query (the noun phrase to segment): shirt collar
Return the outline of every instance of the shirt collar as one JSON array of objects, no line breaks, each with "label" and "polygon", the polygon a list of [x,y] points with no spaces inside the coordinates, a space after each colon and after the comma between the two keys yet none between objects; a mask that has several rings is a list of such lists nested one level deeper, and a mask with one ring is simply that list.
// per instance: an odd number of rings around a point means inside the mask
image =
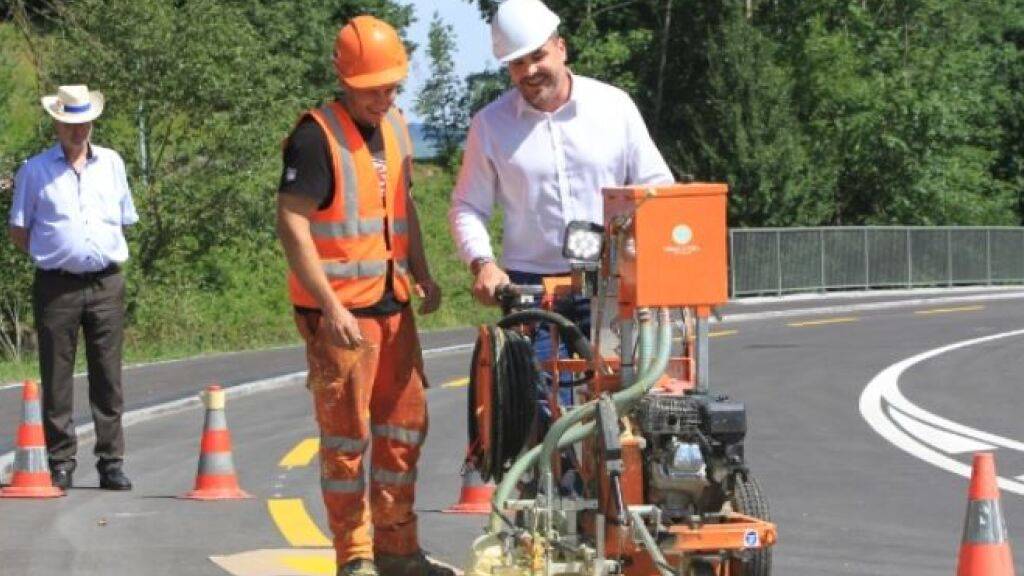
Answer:
[{"label": "shirt collar", "polygon": [[[58,141],[51,149],[51,153],[54,160],[57,161],[66,162],[66,160],[63,148]],[[87,145],[87,162],[90,163],[95,161],[96,155],[90,141]]]},{"label": "shirt collar", "polygon": [[530,113],[543,115],[547,114],[554,115],[558,114],[564,110],[569,110],[574,109],[577,105],[579,93],[579,83],[576,76],[569,70],[570,84],[570,92],[569,99],[560,107],[554,111],[549,113],[536,109],[525,100],[516,86],[516,93],[515,106],[517,117],[521,118],[524,115]]}]

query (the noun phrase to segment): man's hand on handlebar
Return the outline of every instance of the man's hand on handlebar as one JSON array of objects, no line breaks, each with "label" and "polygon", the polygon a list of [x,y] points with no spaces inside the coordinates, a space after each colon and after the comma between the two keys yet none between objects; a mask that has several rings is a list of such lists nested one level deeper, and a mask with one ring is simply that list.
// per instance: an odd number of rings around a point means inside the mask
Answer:
[{"label": "man's hand on handlebar", "polygon": [[477,301],[485,305],[494,306],[498,304],[495,295],[495,290],[501,285],[510,283],[508,275],[494,262],[485,262],[478,271],[475,278],[473,288],[473,294]]}]

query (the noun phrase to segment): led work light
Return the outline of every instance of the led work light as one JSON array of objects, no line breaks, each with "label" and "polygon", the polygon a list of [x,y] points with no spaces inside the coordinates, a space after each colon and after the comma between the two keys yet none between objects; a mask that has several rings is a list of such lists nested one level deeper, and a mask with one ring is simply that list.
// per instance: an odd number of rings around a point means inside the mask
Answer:
[{"label": "led work light", "polygon": [[572,261],[585,262],[596,262],[600,260],[603,247],[603,237],[604,227],[588,221],[571,221],[567,227],[563,244],[563,256]]}]

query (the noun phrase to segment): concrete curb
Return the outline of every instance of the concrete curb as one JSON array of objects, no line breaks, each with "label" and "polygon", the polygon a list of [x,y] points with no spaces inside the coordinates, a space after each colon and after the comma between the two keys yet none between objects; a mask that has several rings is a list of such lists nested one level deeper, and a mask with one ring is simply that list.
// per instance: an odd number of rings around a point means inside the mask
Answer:
[{"label": "concrete curb", "polygon": [[1003,292],[992,294],[978,294],[958,296],[875,302],[855,304],[835,305],[831,306],[734,314],[722,314],[721,323],[739,322],[801,316],[809,316],[863,311],[884,310],[900,308],[966,302],[1024,299],[1024,290],[1014,292]]}]

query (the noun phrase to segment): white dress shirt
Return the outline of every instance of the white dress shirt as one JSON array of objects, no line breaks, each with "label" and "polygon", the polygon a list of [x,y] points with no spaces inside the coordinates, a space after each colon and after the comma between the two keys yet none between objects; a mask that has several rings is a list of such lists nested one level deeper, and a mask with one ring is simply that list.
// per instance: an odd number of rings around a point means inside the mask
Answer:
[{"label": "white dress shirt", "polygon": [[16,176],[14,196],[9,216],[9,225],[29,230],[29,252],[36,266],[45,270],[61,269],[75,274],[102,270],[112,263],[120,264],[126,261],[129,254],[122,227],[136,223],[138,219],[127,182],[123,160],[115,151],[92,145],[81,173],[76,173],[66,159],[61,144],[57,145],[31,158],[20,168]]},{"label": "white dress shirt", "polygon": [[603,224],[602,187],[635,184],[668,184],[674,179],[652,140],[637,108],[625,91],[589,78],[573,75],[569,102],[550,114],[536,109],[524,100],[515,87],[481,110],[471,121],[461,170],[454,190],[449,220],[460,256],[467,264],[480,257],[494,257],[486,226],[496,201],[502,206],[504,215],[503,268],[545,275],[569,271],[569,263],[561,254],[564,231],[570,221],[581,219]]}]

